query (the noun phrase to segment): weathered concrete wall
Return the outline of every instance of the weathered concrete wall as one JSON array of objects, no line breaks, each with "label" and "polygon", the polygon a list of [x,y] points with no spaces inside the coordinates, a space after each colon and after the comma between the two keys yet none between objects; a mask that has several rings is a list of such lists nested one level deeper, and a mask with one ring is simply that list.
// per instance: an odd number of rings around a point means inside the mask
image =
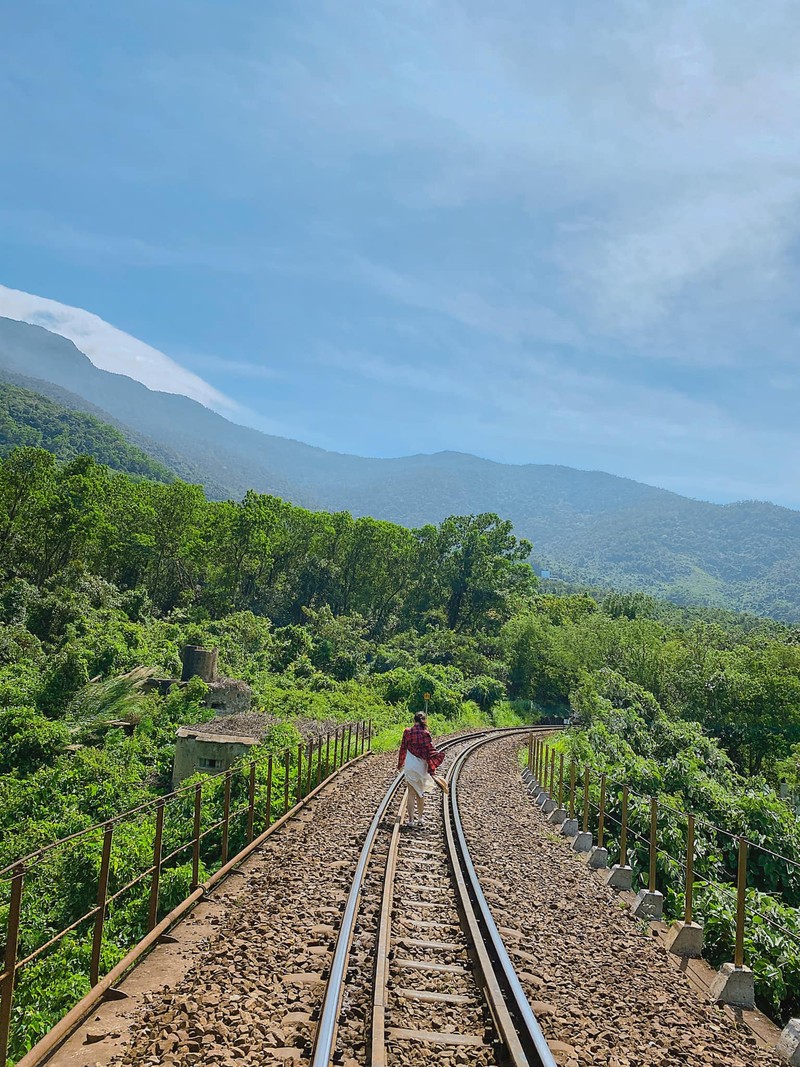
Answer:
[{"label": "weathered concrete wall", "polygon": [[250,712],[252,699],[252,692],[247,683],[238,680],[223,678],[210,685],[205,704],[212,709],[219,715],[224,716]]},{"label": "weathered concrete wall", "polygon": [[198,731],[190,731],[186,728],[180,728],[176,738],[176,747],[172,781],[175,788],[185,778],[199,771],[214,774],[227,770],[247,752],[256,742],[255,738],[213,734],[204,735]]}]

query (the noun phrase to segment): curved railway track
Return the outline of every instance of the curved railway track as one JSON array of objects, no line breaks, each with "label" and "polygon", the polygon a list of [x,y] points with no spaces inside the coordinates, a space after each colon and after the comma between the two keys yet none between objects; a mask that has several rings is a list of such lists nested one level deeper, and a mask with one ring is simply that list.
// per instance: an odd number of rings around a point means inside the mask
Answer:
[{"label": "curved railway track", "polygon": [[[515,1067],[555,1067],[555,1062],[519,982],[488,907],[467,848],[458,805],[458,780],[467,759],[478,747],[513,731],[494,731],[487,736],[454,739],[440,747],[459,750],[448,772],[449,794],[429,804],[424,827],[408,831],[402,824],[408,794],[401,775],[392,782],[377,810],[366,837],[342,919],[314,1041],[311,1067],[328,1067],[337,1055],[337,1034],[352,942],[366,886],[381,886],[367,1043],[370,1067],[446,1062],[478,1065],[503,1064]],[[384,866],[377,880],[373,867],[379,862]]]},{"label": "curved railway track", "polygon": [[[379,802],[359,851],[353,880],[336,890],[344,904],[322,908],[326,913],[342,908],[339,930],[329,948],[326,989],[315,994],[313,984],[303,984],[297,997],[281,998],[272,985],[287,954],[268,941],[272,972],[248,966],[229,988],[216,988],[216,1001],[223,997],[228,1025],[224,1045],[237,1042],[237,1032],[229,1016],[242,998],[241,982],[263,982],[256,1000],[251,993],[246,1006],[264,1033],[282,1016],[284,1026],[300,1018],[309,1020],[306,1043],[287,1030],[262,1049],[262,1062],[272,1062],[271,1049],[317,1067],[329,1067],[332,1062],[350,1067],[412,1067],[433,1062],[454,1065],[533,1067],[556,1067],[540,1031],[491,916],[467,848],[458,807],[458,778],[468,758],[483,744],[514,733],[527,740],[531,728],[479,731],[439,744],[455,756],[448,771],[449,795],[436,794],[427,806],[425,826],[408,831],[402,824],[407,796],[403,777],[397,774]],[[150,1064],[174,1029],[181,1001],[198,1005],[207,992],[203,977],[188,972],[186,986],[166,995],[163,1007],[148,1006],[123,1050],[109,1062]],[[215,1008],[206,1006],[184,1024],[193,1042],[219,1028]],[[75,1023],[54,1042],[46,1040],[24,1058],[25,1064],[43,1064],[79,1026]],[[305,935],[316,960],[324,949],[325,927],[316,925]],[[345,858],[314,865],[314,871],[341,867]],[[292,884],[296,892],[310,892],[302,878]],[[272,899],[278,882],[265,889],[264,904]],[[246,922],[262,921],[257,906]],[[188,1043],[186,1062],[198,1062]],[[300,970],[314,969],[308,959]],[[375,804],[380,787],[371,793]]]}]

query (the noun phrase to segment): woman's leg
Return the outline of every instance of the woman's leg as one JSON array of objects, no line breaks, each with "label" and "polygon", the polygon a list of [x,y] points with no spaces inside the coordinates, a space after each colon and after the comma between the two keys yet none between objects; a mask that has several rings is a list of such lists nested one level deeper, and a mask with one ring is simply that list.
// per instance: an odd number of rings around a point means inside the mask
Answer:
[{"label": "woman's leg", "polygon": [[416,806],[416,819],[422,819],[424,812],[425,801],[424,794],[420,794],[415,792],[414,794]]},{"label": "woman's leg", "polygon": [[413,787],[408,783],[408,797],[406,807],[406,820],[409,824],[413,822],[415,815],[415,809],[419,800],[419,795]]}]

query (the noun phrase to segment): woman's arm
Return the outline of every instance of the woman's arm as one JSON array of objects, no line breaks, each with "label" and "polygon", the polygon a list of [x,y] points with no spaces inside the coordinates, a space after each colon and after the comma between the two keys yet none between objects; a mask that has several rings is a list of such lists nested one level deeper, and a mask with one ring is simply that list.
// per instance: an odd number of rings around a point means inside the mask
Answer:
[{"label": "woman's arm", "polygon": [[403,734],[401,745],[398,756],[398,762],[397,766],[399,770],[403,769],[405,763],[407,748],[408,750],[409,731],[407,728]]},{"label": "woman's arm", "polygon": [[436,750],[433,745],[431,734],[426,730],[424,737],[425,752],[423,758],[427,760],[428,769],[431,774],[439,767],[444,760],[445,754]]}]

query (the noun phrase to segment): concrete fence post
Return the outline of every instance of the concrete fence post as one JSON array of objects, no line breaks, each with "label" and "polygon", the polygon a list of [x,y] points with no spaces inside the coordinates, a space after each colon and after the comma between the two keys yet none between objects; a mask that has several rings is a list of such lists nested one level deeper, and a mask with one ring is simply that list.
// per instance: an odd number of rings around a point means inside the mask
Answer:
[{"label": "concrete fence post", "polygon": [[735,939],[734,962],[723,964],[710,990],[711,997],[718,1002],[746,1009],[752,1009],[754,1005],[754,983],[752,971],[744,965],[744,936],[747,875],[746,874],[748,843],[742,836],[738,838],[736,935]]},{"label": "concrete fence post", "polygon": [[637,917],[652,921],[660,921],[663,914],[663,896],[656,888],[657,830],[658,806],[657,797],[650,796],[650,827],[648,887],[639,891],[633,906],[633,914]]},{"label": "concrete fence post", "polygon": [[606,796],[606,773],[600,773],[600,791],[597,834],[597,844],[591,851],[589,858],[589,864],[592,868],[603,869],[608,866],[608,852],[604,845],[604,831]]},{"label": "concrete fence post", "polygon": [[670,952],[678,956],[695,958],[701,956],[703,945],[703,928],[698,924],[693,922],[693,874],[695,818],[690,813],[687,818],[687,832],[684,919],[674,923],[667,934],[667,946]]},{"label": "concrete fence post", "polygon": [[588,828],[589,822],[589,797],[590,769],[587,764],[584,769],[583,786],[582,829],[576,836],[573,842],[573,849],[578,852],[590,852],[592,845],[592,838]]},{"label": "concrete fence post", "polygon": [[620,850],[619,862],[612,867],[607,878],[607,885],[627,892],[632,886],[632,869],[627,862],[627,830],[629,789],[625,784],[622,791],[621,810]]},{"label": "concrete fence post", "polygon": [[570,760],[569,808],[568,816],[561,825],[561,833],[565,836],[574,838],[578,832],[578,822],[575,816],[575,798],[576,776],[576,766],[574,760]]}]

